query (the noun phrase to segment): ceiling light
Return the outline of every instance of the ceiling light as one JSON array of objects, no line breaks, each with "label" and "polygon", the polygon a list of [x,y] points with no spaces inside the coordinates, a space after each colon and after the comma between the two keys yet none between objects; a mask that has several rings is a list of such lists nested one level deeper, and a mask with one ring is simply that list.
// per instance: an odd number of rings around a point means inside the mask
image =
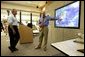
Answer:
[{"label": "ceiling light", "polygon": [[42,11],[43,12],[44,12],[46,8],[44,7]]},{"label": "ceiling light", "polygon": [[39,8],[38,5],[37,8]]}]

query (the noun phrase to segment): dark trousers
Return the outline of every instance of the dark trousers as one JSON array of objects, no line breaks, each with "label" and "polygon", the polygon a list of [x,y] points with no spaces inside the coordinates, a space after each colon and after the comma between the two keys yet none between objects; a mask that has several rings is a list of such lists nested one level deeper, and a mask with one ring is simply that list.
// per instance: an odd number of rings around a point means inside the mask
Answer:
[{"label": "dark trousers", "polygon": [[13,30],[14,29],[16,33],[14,35],[12,29],[11,30],[10,26],[8,26],[8,31],[10,39],[10,47],[12,48],[16,48],[16,46],[18,42],[20,37],[17,26],[13,26]]}]

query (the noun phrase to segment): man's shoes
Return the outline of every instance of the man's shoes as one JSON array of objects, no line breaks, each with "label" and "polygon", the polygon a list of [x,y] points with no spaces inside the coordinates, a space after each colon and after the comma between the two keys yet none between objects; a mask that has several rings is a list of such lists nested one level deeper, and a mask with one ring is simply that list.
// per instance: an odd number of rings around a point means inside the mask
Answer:
[{"label": "man's shoes", "polygon": [[44,51],[47,51],[47,48],[44,48]]},{"label": "man's shoes", "polygon": [[13,54],[14,50],[14,49],[10,47],[8,47]]},{"label": "man's shoes", "polygon": [[17,47],[16,49],[15,47],[14,51],[18,51]]},{"label": "man's shoes", "polygon": [[39,47],[34,48],[36,49],[40,49],[42,47],[37,46]]}]

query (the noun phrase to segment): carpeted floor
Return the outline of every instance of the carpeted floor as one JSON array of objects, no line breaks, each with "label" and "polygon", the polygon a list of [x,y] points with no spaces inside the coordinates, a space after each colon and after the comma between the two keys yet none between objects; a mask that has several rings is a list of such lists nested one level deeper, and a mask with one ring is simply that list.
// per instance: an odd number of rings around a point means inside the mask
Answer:
[{"label": "carpeted floor", "polygon": [[[54,48],[49,44],[51,42],[49,41],[48,40],[47,51],[45,51],[44,52],[43,47],[40,49],[36,50],[35,48],[38,44],[38,35],[36,36],[34,36],[33,41],[33,43],[21,44],[18,42],[17,47],[19,50],[14,52],[15,53],[11,53],[9,49],[8,50],[9,42],[9,36],[4,34],[4,32],[1,32],[1,56],[66,56],[59,51]],[[49,40],[50,40],[50,39],[49,38]]]}]

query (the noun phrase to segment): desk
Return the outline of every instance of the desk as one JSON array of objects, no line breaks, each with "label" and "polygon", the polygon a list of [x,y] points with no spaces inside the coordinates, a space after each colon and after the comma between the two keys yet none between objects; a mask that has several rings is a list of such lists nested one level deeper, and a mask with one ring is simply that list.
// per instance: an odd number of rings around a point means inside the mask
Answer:
[{"label": "desk", "polygon": [[24,25],[19,25],[19,29],[20,37],[20,43],[24,44],[25,43],[32,43],[33,41],[33,30],[31,28]]},{"label": "desk", "polygon": [[54,43],[53,43],[50,45],[54,47],[55,48],[56,48],[60,51],[69,56],[84,56],[84,53],[82,53],[76,50],[80,49],[84,49],[84,44],[83,44],[72,42],[76,39],[72,39],[70,40],[65,41]]}]

